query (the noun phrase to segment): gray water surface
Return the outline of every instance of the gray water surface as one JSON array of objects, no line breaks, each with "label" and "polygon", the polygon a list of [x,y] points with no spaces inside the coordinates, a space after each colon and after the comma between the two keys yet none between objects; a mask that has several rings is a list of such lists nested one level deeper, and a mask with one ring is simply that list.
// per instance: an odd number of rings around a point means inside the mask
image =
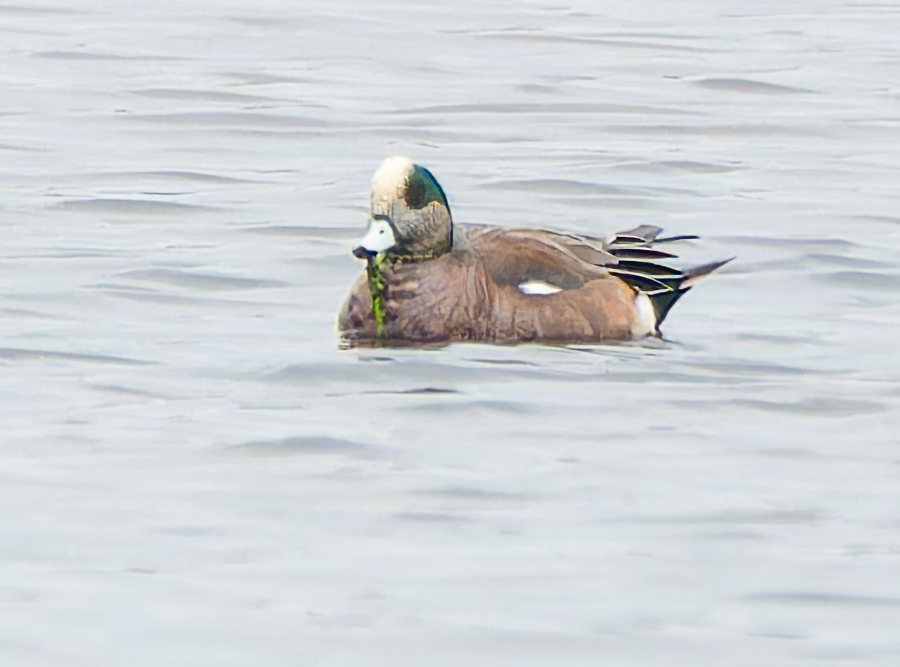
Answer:
[{"label": "gray water surface", "polygon": [[[900,280],[900,8],[891,3],[454,2],[200,2],[15,4],[0,5],[0,538],[0,662],[5,665],[720,665],[897,664],[900,659],[900,364],[896,350]],[[686,263],[739,257],[683,298],[666,321],[664,342],[576,347],[457,345],[434,350],[340,350],[334,316],[361,268],[348,249],[365,224],[370,174],[390,154],[404,154],[431,169],[448,192],[456,221],[608,233],[647,223],[704,239],[680,248]]]}]

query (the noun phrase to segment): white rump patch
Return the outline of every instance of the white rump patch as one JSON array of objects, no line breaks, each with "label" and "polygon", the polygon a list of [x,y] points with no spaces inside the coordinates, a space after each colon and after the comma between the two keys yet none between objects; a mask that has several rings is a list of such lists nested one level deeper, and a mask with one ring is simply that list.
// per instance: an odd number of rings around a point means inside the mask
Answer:
[{"label": "white rump patch", "polygon": [[543,281],[529,281],[519,285],[518,288],[521,293],[528,295],[550,295],[562,291],[562,288]]},{"label": "white rump patch", "polygon": [[635,299],[636,318],[631,327],[631,333],[636,338],[645,336],[655,331],[656,325],[656,312],[651,300],[646,294],[638,293]]},{"label": "white rump patch", "polygon": [[359,244],[362,248],[370,252],[379,253],[383,252],[394,246],[396,242],[393,231],[389,223],[384,220],[372,220],[366,234],[361,240]]},{"label": "white rump patch", "polygon": [[394,156],[386,158],[374,175],[371,183],[373,204],[392,202],[399,198],[407,178],[414,170],[414,165],[408,158],[400,156]]}]

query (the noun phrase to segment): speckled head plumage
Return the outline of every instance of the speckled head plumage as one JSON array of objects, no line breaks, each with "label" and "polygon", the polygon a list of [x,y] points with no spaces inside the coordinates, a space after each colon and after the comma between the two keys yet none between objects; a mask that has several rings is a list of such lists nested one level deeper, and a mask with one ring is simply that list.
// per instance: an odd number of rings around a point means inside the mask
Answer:
[{"label": "speckled head plumage", "polygon": [[390,225],[394,243],[391,247],[377,250],[391,257],[408,261],[420,261],[438,257],[450,251],[453,244],[453,225],[449,204],[443,190],[433,175],[426,169],[412,163],[408,158],[396,156],[387,158],[376,172],[372,180],[371,207],[373,223],[358,250],[370,252],[376,248],[366,248],[366,242],[377,229],[378,223]]}]

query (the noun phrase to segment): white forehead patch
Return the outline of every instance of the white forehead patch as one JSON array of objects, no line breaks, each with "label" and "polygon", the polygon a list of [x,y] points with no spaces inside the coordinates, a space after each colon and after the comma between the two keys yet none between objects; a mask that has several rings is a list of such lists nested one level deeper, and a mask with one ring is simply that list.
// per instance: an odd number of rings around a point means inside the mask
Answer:
[{"label": "white forehead patch", "polygon": [[414,165],[408,158],[400,156],[394,156],[386,158],[375,174],[371,182],[373,204],[392,202],[400,197],[407,178],[414,170]]},{"label": "white forehead patch", "polygon": [[543,281],[529,281],[519,285],[518,288],[523,294],[530,295],[550,295],[562,291],[562,288]]},{"label": "white forehead patch", "polygon": [[394,246],[396,242],[393,231],[389,223],[383,220],[372,220],[367,232],[360,242],[359,246],[370,252],[378,253],[383,252]]}]

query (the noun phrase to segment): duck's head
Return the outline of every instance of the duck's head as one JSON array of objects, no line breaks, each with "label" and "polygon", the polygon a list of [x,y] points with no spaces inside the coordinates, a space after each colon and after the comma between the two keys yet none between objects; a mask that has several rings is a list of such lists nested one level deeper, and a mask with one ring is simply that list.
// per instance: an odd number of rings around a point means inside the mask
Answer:
[{"label": "duck's head", "polygon": [[403,261],[419,261],[436,258],[451,250],[453,241],[453,228],[450,210],[445,194],[435,178],[427,169],[414,164],[406,157],[389,157],[382,164],[372,179],[371,207],[372,218],[367,232],[353,253],[358,257],[363,258],[381,254]]}]

